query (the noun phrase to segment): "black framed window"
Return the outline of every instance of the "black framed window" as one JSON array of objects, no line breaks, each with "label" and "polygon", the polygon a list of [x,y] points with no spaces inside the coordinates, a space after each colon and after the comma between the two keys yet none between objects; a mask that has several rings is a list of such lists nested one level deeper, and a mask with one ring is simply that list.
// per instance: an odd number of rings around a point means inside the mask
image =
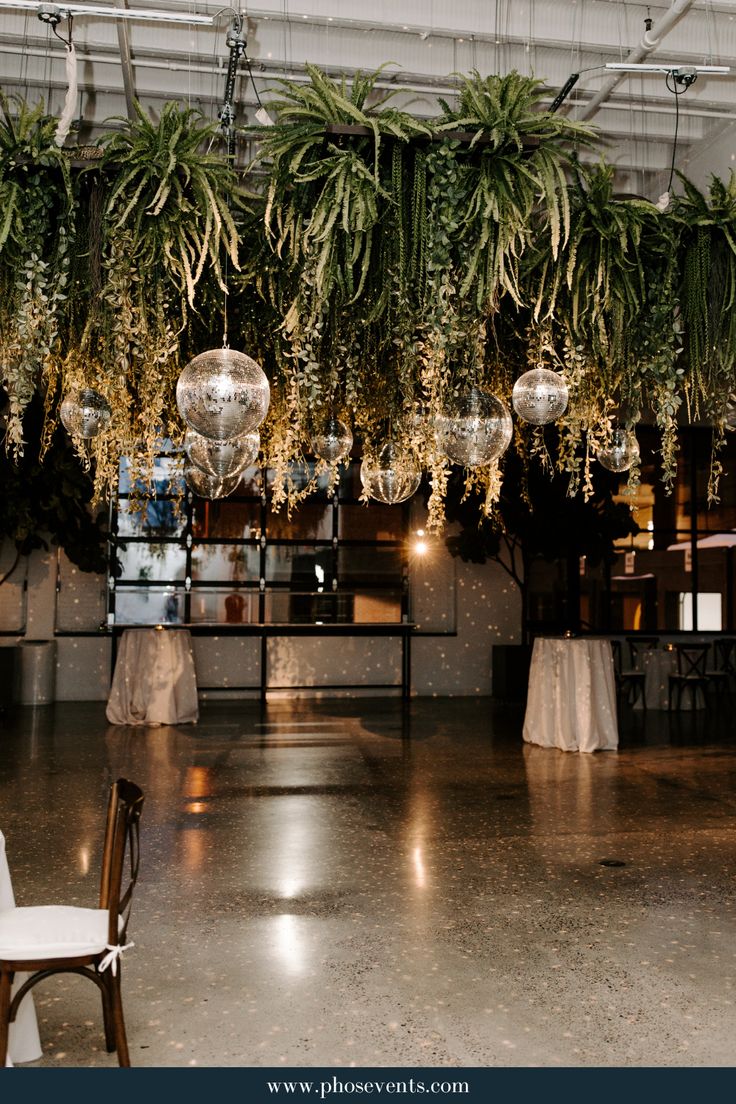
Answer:
[{"label": "black framed window", "polygon": [[[662,479],[660,435],[653,427],[638,426],[637,433],[641,451],[641,484],[632,498],[624,493],[626,475],[622,475],[616,501],[630,503],[640,532],[615,542],[611,563],[534,562],[529,581],[529,627],[535,632],[557,632],[569,627],[594,632],[735,632],[736,624],[736,434],[729,433],[720,456],[723,467],[719,490],[720,502],[709,507],[707,500],[712,441],[712,431],[705,427],[684,427],[680,432],[677,473],[672,492],[668,496]],[[576,597],[577,609],[571,609],[570,594]]]},{"label": "black framed window", "polygon": [[[162,455],[155,468],[156,498],[141,508],[126,464],[122,464],[119,491],[112,513],[108,620],[110,624],[147,624],[240,625],[362,623],[397,623],[408,620],[408,507],[360,503],[359,461],[350,461],[332,494],[326,480],[288,516],[285,509],[272,509],[273,472],[256,466],[247,470],[234,494],[223,500],[205,500],[182,494],[181,475],[173,457]],[[314,465],[304,464],[290,476],[294,481],[310,479]]]}]

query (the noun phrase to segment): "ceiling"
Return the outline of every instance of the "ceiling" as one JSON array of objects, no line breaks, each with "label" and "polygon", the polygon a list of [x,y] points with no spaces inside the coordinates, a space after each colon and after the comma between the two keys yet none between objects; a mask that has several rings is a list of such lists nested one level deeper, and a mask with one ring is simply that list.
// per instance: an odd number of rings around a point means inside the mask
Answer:
[{"label": "ceiling", "polygon": [[[579,119],[599,89],[607,94],[591,118],[606,141],[607,157],[618,167],[617,189],[654,198],[667,186],[672,158],[676,105],[662,74],[628,74],[612,89],[605,63],[626,60],[641,43],[648,15],[653,21],[651,36],[673,24],[652,53],[639,49],[637,58],[659,62],[734,65],[732,76],[699,78],[680,99],[676,166],[698,179],[712,167],[718,172],[736,158],[736,61],[736,0],[665,0],[647,5],[616,0],[374,0],[265,0],[240,9],[246,15],[247,49],[257,90],[265,104],[278,78],[304,80],[305,61],[313,62],[335,75],[387,64],[382,86],[403,89],[396,100],[420,116],[437,112],[436,95],[452,98],[455,74],[477,68],[483,75],[517,69],[543,80],[551,101],[574,71],[582,75],[561,110]],[[181,23],[157,23],[89,15],[74,17],[73,36],[79,59],[78,132],[81,141],[89,140],[112,117],[126,115],[126,89],[154,111],[169,98],[186,102],[216,119],[223,101],[228,54],[226,38],[230,17],[226,8],[212,26],[186,24],[188,13],[215,15],[221,4],[180,0],[99,0],[106,4],[180,13]],[[13,9],[10,0],[0,0],[0,83],[6,93],[19,93],[32,101],[44,98],[54,114],[60,113],[66,89],[65,47],[33,10]],[[236,87],[239,123],[253,122],[257,102],[254,87],[241,61]],[[57,31],[66,35],[69,23],[62,20]]]}]

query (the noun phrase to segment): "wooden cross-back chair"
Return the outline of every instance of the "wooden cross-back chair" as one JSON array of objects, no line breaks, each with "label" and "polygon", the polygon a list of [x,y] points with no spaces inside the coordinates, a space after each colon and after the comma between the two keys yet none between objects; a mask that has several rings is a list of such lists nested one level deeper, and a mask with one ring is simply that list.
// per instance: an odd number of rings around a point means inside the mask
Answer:
[{"label": "wooden cross-back chair", "polygon": [[[91,979],[101,991],[106,1051],[116,1052],[120,1066],[130,1066],[122,1004],[120,958],[127,946],[128,921],[139,868],[139,825],[144,796],[139,787],[126,779],[118,779],[111,787],[107,815],[100,886],[99,909],[55,905],[13,908],[0,912],[0,1069],[6,1064],[9,1026],[14,1021],[21,1001],[38,982],[57,973],[77,973]],[[15,973],[29,973],[29,977],[10,999]]]},{"label": "wooden cross-back chair", "polygon": [[673,706],[679,709],[683,706],[683,692],[690,692],[690,708],[696,708],[698,691],[702,694],[704,705],[708,705],[708,691],[710,684],[710,678],[706,669],[707,660],[710,648],[708,644],[674,644],[676,656],[677,670],[669,675],[668,709],[672,710]]}]

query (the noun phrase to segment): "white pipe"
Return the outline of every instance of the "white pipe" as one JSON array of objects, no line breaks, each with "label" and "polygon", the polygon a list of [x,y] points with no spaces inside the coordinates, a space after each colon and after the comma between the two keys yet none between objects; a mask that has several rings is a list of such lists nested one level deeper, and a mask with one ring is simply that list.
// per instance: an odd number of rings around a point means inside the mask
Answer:
[{"label": "white pipe", "polygon": [[59,148],[63,146],[71,128],[77,104],[78,79],[77,68],[77,57],[74,43],[70,40],[67,47],[65,68],[67,81],[67,89],[63,109],[58,123],[54,141]]},{"label": "white pipe", "polygon": [[215,20],[216,16],[183,12],[144,9],[132,10],[126,9],[122,10],[102,5],[71,3],[60,0],[59,4],[45,3],[40,0],[0,0],[0,8],[20,10],[51,11],[56,10],[61,18],[78,17],[125,19],[156,22],[194,24],[211,26]]},{"label": "white pipe", "polygon": [[[653,52],[661,43],[664,38],[689,10],[693,5],[694,0],[673,0],[671,6],[659,22],[656,28],[645,31],[640,43],[630,54],[626,60],[629,65],[641,62]],[[605,80],[601,88],[585,107],[578,117],[581,120],[586,120],[596,113],[609,96],[612,90],[620,84],[626,74],[620,73]]]}]

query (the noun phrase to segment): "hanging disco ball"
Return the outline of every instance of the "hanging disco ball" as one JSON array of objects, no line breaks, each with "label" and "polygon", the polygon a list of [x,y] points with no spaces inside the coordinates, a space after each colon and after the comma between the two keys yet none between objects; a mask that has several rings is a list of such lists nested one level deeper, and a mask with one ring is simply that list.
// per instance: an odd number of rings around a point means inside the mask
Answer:
[{"label": "hanging disco ball", "polygon": [[107,401],[98,391],[91,389],[74,390],[62,400],[60,411],[60,417],[63,425],[71,435],[87,439],[93,438],[100,434],[111,420],[111,409]]},{"label": "hanging disco ball", "polygon": [[255,430],[265,418],[269,406],[270,392],[268,380],[259,365],[248,356],[228,348],[205,351],[193,358],[181,372],[176,389],[176,399],[179,412],[188,426],[203,436],[216,441],[223,441]]},{"label": "hanging disco ball", "polygon": [[598,459],[602,466],[610,471],[618,473],[628,470],[641,451],[634,431],[616,427],[612,432],[610,443],[598,451]]},{"label": "hanging disco ball", "polygon": [[556,372],[543,368],[537,368],[526,372],[518,378],[513,387],[512,402],[515,412],[525,421],[535,425],[545,425],[559,418],[567,408],[569,394],[567,384]]},{"label": "hanging disco ball", "polygon": [[240,482],[240,473],[222,479],[203,471],[194,464],[185,464],[184,471],[184,477],[188,488],[198,497],[210,499],[217,499],[226,497],[234,491]]},{"label": "hanging disco ball", "polygon": [[437,436],[438,444],[453,463],[469,467],[478,467],[500,457],[510,444],[513,433],[513,423],[507,407],[500,399],[473,386],[437,419]]},{"label": "hanging disco ball", "polygon": [[346,424],[337,418],[331,417],[313,434],[311,441],[311,448],[317,457],[329,463],[336,463],[344,459],[349,455],[353,442],[352,432]]},{"label": "hanging disco ball", "polygon": [[376,457],[364,459],[361,465],[360,472],[361,483],[370,497],[385,504],[396,504],[405,501],[415,493],[421,480],[421,471],[411,453],[402,450],[393,442],[388,442],[381,449]]},{"label": "hanging disco ball", "polygon": [[240,474],[253,463],[260,449],[260,435],[257,430],[238,437],[223,441],[213,441],[188,428],[184,440],[184,448],[191,462],[205,473],[220,479]]}]

